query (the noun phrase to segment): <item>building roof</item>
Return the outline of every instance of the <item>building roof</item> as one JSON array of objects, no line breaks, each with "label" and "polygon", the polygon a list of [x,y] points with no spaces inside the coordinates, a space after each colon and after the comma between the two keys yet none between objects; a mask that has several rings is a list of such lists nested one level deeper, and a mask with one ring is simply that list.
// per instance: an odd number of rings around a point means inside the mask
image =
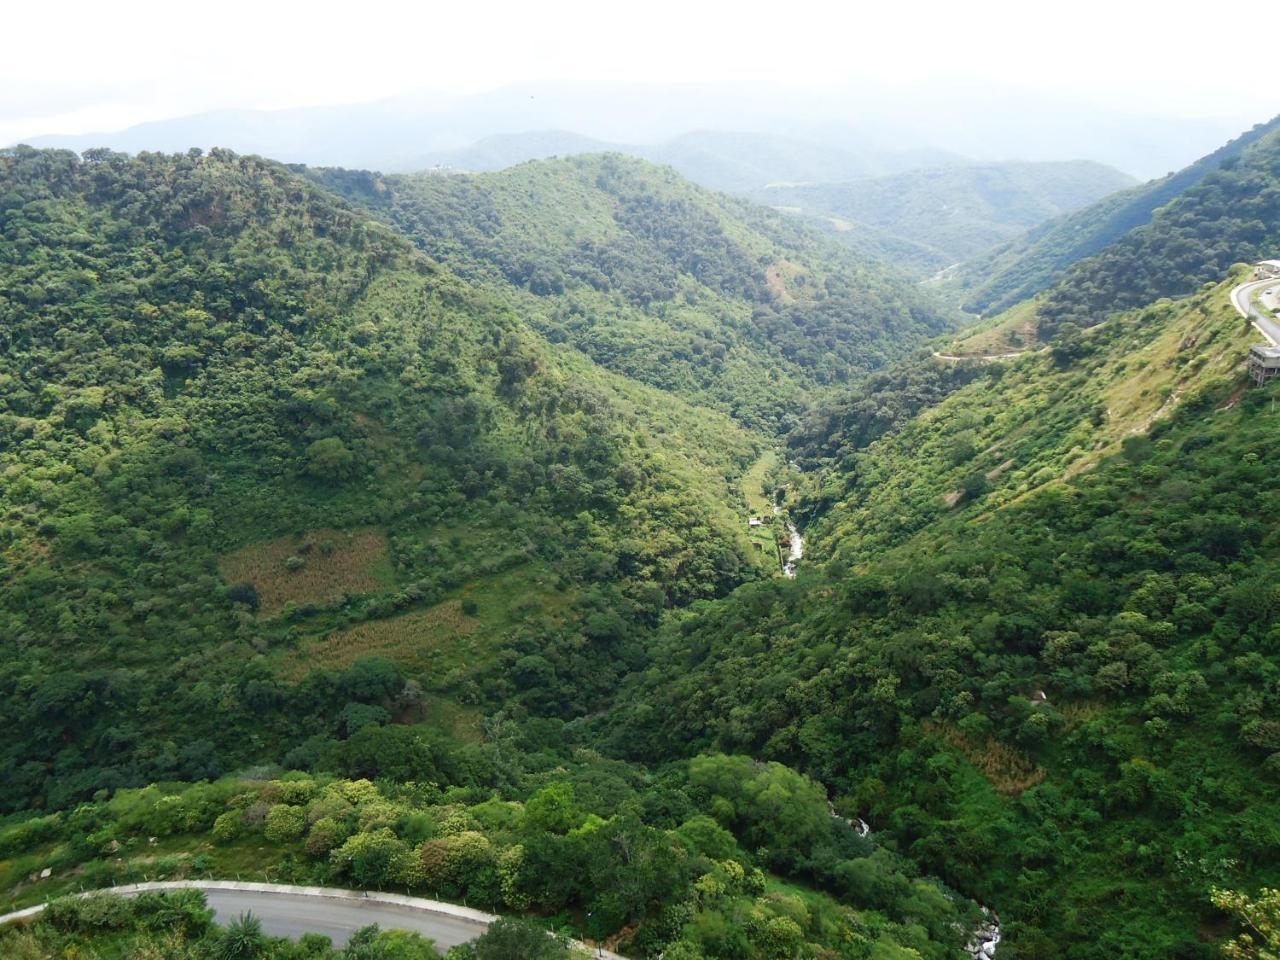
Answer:
[{"label": "building roof", "polygon": [[1256,344],[1251,347],[1251,352],[1256,355],[1263,358],[1280,360],[1280,346],[1276,346]]},{"label": "building roof", "polygon": [[1265,266],[1280,269],[1280,259],[1266,259],[1258,262],[1257,266]]}]

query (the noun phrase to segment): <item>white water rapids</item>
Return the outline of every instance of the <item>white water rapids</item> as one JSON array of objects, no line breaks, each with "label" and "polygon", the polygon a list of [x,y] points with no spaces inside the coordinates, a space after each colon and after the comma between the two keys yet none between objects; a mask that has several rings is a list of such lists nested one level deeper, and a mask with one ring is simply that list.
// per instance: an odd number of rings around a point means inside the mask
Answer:
[{"label": "white water rapids", "polygon": [[[971,931],[970,937],[966,944],[966,950],[974,960],[993,960],[997,947],[1001,940],[1002,935],[998,917],[983,905],[982,912],[986,919]],[[846,823],[854,829],[860,837],[867,838],[871,832],[870,825],[860,817],[851,819],[840,816],[829,802],[828,806],[831,816]]]},{"label": "white water rapids", "polygon": [[[794,578],[796,574],[796,564],[803,557],[804,547],[804,541],[794,524],[788,523],[789,543],[789,553],[786,561],[783,566],[783,574],[789,578]],[[775,502],[772,509],[775,516],[781,515],[781,507]]]}]

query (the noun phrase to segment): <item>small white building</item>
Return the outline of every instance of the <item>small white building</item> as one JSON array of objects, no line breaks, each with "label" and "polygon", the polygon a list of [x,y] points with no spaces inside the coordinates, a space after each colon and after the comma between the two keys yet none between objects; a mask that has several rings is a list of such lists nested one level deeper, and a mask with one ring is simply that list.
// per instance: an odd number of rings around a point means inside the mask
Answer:
[{"label": "small white building", "polygon": [[749,518],[749,527],[759,527],[763,525],[763,521],[759,517],[753,516]]},{"label": "small white building", "polygon": [[1255,274],[1259,279],[1280,278],[1280,260],[1276,259],[1262,260],[1255,266]]}]

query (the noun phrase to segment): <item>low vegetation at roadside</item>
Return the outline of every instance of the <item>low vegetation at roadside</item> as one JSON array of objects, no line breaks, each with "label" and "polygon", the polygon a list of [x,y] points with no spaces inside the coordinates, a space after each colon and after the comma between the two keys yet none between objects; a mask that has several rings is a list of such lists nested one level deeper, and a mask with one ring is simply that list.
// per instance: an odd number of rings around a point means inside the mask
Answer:
[{"label": "low vegetation at roadside", "polygon": [[[410,740],[400,745],[408,766],[380,783],[295,773],[273,780],[226,779],[206,784],[126,790],[71,812],[26,820],[0,830],[0,852],[17,870],[1,877],[14,906],[60,891],[144,879],[177,879],[231,873],[250,878],[414,893],[503,913],[534,915],[555,928],[607,942],[637,956],[781,958],[833,949],[842,957],[891,956],[894,943],[933,960],[948,959],[978,917],[976,907],[933,881],[917,876],[908,862],[831,814],[822,787],[779,764],[757,763],[745,757],[705,755],[655,774],[579,750],[571,757],[551,757],[503,789],[482,785],[480,770],[450,788],[415,776],[412,757],[429,749]],[[476,960],[492,955],[477,945]]]}]

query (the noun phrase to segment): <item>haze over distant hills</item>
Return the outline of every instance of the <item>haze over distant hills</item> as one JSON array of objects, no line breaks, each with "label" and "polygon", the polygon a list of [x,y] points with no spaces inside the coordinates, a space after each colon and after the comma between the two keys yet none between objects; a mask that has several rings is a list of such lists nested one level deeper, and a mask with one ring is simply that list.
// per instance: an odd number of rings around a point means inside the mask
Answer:
[{"label": "haze over distant hills", "polygon": [[920,168],[965,164],[971,162],[960,155],[927,148],[897,150],[868,147],[834,147],[806,140],[767,133],[701,130],[685,133],[655,144],[629,144],[606,141],[566,131],[552,130],[493,135],[464,148],[427,154],[412,166],[418,170],[445,168],[470,172],[494,171],[532,160],[589,153],[617,152],[671,166],[700,185],[733,193],[762,188],[778,182],[815,181],[883,175]]},{"label": "haze over distant hills", "polygon": [[[813,142],[832,150],[878,154],[930,149],[984,160],[1084,158],[1106,163],[1139,177],[1157,176],[1182,166],[1226,140],[1237,128],[1231,119],[1198,120],[1134,114],[1105,106],[1043,96],[995,85],[970,82],[900,89],[764,90],[708,85],[600,85],[532,84],[467,95],[417,93],[372,102],[276,110],[222,110],[140,124],[121,131],[32,137],[33,145],[76,149],[103,146],[128,152],[222,146],[293,162],[399,171],[416,169],[432,153],[462,149],[490,136],[548,130],[571,130],[582,136],[619,143],[657,144],[692,130],[750,130]],[[850,170],[843,177],[895,171],[888,169]]]},{"label": "haze over distant hills", "polygon": [[1111,167],[1089,161],[952,165],[948,167],[911,170],[888,176],[839,181],[772,185],[752,193],[752,199],[783,209],[790,209],[835,228],[850,245],[882,260],[890,260],[912,273],[931,273],[980,254],[995,245],[1012,239],[1046,220],[1087,205],[1134,183],[1131,177]]}]

